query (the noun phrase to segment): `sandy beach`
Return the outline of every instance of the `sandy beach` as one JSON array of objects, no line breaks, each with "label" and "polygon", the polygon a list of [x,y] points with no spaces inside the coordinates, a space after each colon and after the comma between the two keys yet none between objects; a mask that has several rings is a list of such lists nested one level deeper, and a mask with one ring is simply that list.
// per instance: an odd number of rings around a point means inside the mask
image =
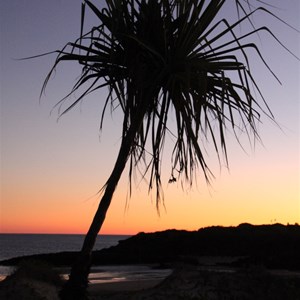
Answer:
[{"label": "sandy beach", "polygon": [[[35,270],[35,266],[30,266],[27,263],[24,268],[18,270],[7,276],[2,276],[0,283],[0,299],[3,300],[37,300],[41,299],[45,300],[59,300],[58,294],[62,286],[63,281],[67,280],[67,276],[64,274],[59,275],[60,279],[57,277],[58,273],[52,269],[45,270],[43,265],[38,266],[40,274]],[[121,295],[134,293],[148,290],[154,288],[162,282],[171,272],[171,270],[159,270],[149,274],[142,273],[149,268],[151,271],[151,266],[138,266],[131,266],[130,269],[136,268],[135,269],[137,279],[117,278],[107,277],[109,273],[101,271],[92,274],[88,290],[89,299],[118,299]],[[114,266],[113,269],[124,270],[124,266]],[[112,272],[110,276],[115,275]]]},{"label": "sandy beach", "polygon": [[154,299],[191,300],[199,299],[212,300],[300,300],[300,274],[297,272],[288,272],[270,271],[259,267],[247,270],[220,270],[205,270],[194,266],[184,265],[177,269],[169,276],[164,280],[155,282],[153,281],[118,283],[99,285],[90,288],[90,293],[91,299],[124,300],[152,300]]},{"label": "sandy beach", "polygon": [[[88,291],[89,299],[94,300],[137,300],[170,299],[174,300],[178,299],[193,300],[191,299],[220,300],[230,299],[241,300],[300,300],[300,274],[296,272],[274,272],[258,267],[245,270],[237,270],[211,269],[207,270],[191,265],[184,265],[177,267],[166,279],[159,279],[137,280],[94,283],[89,286]],[[7,300],[33,299],[36,300],[58,300],[58,292],[61,287],[53,283],[31,278],[17,277],[12,277],[0,283],[0,299]]]},{"label": "sandy beach", "polygon": [[91,284],[88,289],[88,293],[91,299],[103,299],[102,296],[114,296],[125,293],[132,292],[138,292],[154,288],[161,283],[164,279],[148,279],[150,280],[120,281],[103,283],[99,283]]},{"label": "sandy beach", "polygon": [[[48,283],[43,281],[30,278],[21,278],[19,277],[6,280],[0,282],[0,300],[37,300],[41,299],[48,300],[59,300],[58,293],[61,287],[52,283]],[[101,299],[117,299],[126,293],[128,296],[133,293],[144,291],[154,288],[161,283],[164,279],[151,279],[147,280],[143,279],[144,280],[138,280],[105,282],[89,284],[88,291],[89,298],[94,300]]]}]

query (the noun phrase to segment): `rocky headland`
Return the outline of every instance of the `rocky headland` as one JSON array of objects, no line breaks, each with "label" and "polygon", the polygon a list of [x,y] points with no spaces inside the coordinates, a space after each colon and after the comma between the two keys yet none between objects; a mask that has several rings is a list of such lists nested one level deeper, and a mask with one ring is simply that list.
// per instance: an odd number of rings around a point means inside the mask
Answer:
[{"label": "rocky headland", "polygon": [[[170,265],[177,263],[182,263],[196,265],[203,264],[203,257],[220,257],[235,258],[230,260],[221,260],[225,264],[229,264],[234,267],[246,267],[252,265],[258,265],[270,269],[300,270],[300,226],[296,224],[294,225],[283,225],[279,224],[267,225],[253,225],[244,223],[236,227],[225,227],[217,226],[202,228],[197,231],[171,230],[151,233],[140,233],[125,240],[120,241],[118,245],[112,247],[94,251],[93,256],[93,265],[130,264],[160,264],[161,266]],[[71,266],[76,257],[77,252],[62,252],[13,258],[5,261],[1,261],[0,264],[5,266],[18,265],[23,259],[33,259],[44,260],[54,266]]]}]

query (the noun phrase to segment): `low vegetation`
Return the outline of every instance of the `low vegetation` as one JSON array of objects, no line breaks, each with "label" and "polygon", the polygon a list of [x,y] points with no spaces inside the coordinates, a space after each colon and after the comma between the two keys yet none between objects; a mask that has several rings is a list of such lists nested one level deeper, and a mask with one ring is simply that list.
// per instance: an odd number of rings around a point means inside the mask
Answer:
[{"label": "low vegetation", "polygon": [[62,285],[63,281],[61,277],[48,263],[38,260],[26,259],[21,261],[19,265],[15,269],[4,281],[0,283],[0,299],[7,300],[58,300],[58,291]]}]

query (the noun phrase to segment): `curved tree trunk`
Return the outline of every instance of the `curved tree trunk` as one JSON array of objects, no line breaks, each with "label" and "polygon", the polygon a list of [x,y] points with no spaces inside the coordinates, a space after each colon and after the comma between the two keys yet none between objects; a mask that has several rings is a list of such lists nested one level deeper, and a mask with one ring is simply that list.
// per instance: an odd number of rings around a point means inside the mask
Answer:
[{"label": "curved tree trunk", "polygon": [[72,267],[70,276],[68,281],[61,291],[60,296],[62,300],[76,300],[87,299],[86,292],[88,284],[88,276],[90,271],[92,251],[98,234],[105,219],[106,214],[111,202],[112,197],[129,157],[131,149],[133,143],[138,129],[143,120],[143,113],[136,115],[136,122],[130,126],[125,137],[122,138],[122,141],[118,156],[112,172],[105,186],[105,191],[99,205],[93,220],[87,233],[81,250],[77,260]]}]

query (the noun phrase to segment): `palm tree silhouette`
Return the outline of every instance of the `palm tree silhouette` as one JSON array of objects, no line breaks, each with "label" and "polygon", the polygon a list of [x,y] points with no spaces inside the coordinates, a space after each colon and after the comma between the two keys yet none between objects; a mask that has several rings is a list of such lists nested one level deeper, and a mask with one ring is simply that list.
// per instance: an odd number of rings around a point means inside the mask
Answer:
[{"label": "palm tree silhouette", "polygon": [[[61,111],[62,116],[89,94],[106,87],[108,91],[101,117],[101,129],[103,119],[108,107],[119,108],[123,111],[122,139],[118,155],[112,172],[101,191],[103,195],[77,260],[72,268],[69,280],[61,294],[62,299],[84,299],[94,243],[103,223],[113,195],[126,164],[129,163],[129,179],[131,187],[132,172],[137,166],[142,167],[142,176],[148,176],[149,189],[155,188],[157,207],[162,200],[161,168],[162,154],[166,136],[170,135],[174,141],[169,182],[184,178],[192,185],[196,170],[201,170],[207,182],[211,181],[213,175],[207,164],[200,140],[211,140],[218,157],[223,155],[227,163],[226,130],[230,127],[239,142],[237,131],[243,131],[251,139],[259,138],[256,125],[260,120],[260,114],[264,113],[274,119],[251,73],[247,53],[249,48],[255,51],[262,63],[275,77],[255,44],[243,42],[248,38],[260,31],[264,30],[273,35],[267,27],[254,28],[242,36],[235,33],[242,23],[251,22],[251,16],[259,10],[272,15],[269,11],[263,8],[252,9],[248,0],[242,2],[234,0],[240,16],[232,23],[218,15],[226,0],[159,0],[155,1],[139,0],[107,0],[104,8],[98,8],[88,0],[82,4],[81,35],[75,42],[69,43],[59,52],[54,65],[44,83],[44,89],[57,65],[65,61],[74,61],[82,65],[82,73],[69,94],[58,103],[63,106],[68,96],[80,90],[80,95],[73,103]],[[99,20],[99,24],[85,34],[83,30],[87,6]],[[174,132],[168,125],[168,118],[173,112],[177,124]]]}]

